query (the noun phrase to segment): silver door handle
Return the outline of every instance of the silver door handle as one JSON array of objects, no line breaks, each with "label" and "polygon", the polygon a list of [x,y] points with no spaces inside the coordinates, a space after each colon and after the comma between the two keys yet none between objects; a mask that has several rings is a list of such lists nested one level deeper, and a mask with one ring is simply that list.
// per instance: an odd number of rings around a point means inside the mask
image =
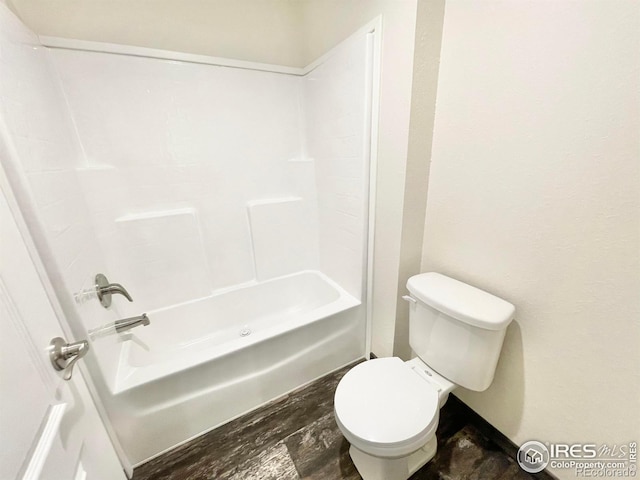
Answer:
[{"label": "silver door handle", "polygon": [[67,381],[71,379],[73,367],[79,359],[85,356],[89,349],[89,343],[85,340],[72,343],[67,343],[62,337],[56,337],[51,340],[49,357],[54,369],[58,371],[64,371],[63,379]]}]

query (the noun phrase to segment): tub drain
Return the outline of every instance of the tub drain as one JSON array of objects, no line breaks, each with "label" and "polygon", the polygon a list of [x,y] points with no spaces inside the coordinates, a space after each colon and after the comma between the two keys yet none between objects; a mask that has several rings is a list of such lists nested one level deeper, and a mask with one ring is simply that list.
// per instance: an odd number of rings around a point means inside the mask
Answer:
[{"label": "tub drain", "polygon": [[249,335],[253,332],[251,330],[248,326],[244,326],[240,331],[239,333],[241,337],[244,337]]}]

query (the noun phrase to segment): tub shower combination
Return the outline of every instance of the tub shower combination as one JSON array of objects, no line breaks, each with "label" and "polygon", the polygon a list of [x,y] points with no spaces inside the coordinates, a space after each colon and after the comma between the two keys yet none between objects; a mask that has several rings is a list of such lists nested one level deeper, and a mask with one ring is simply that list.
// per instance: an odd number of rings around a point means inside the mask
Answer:
[{"label": "tub shower combination", "polygon": [[129,47],[37,37],[24,29],[12,44],[36,44],[38,48],[19,50],[41,84],[31,96],[32,109],[44,112],[36,121],[57,126],[48,143],[50,164],[34,161],[14,165],[16,186],[34,214],[36,242],[76,338],[90,337],[92,349],[85,362],[125,464],[135,465],[365,355],[371,134],[376,42],[375,29],[369,25],[304,70]]}]

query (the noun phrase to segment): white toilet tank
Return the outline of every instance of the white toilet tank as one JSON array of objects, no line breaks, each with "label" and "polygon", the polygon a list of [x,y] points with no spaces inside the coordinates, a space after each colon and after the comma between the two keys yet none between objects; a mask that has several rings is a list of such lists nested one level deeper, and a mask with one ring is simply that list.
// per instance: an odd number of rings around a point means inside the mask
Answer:
[{"label": "white toilet tank", "polygon": [[406,284],[413,300],[410,313],[410,345],[415,352],[425,363],[452,382],[469,389],[477,391],[487,390],[493,380],[496,366],[501,350],[506,330],[515,313],[515,307],[510,303],[486,292],[441,274],[430,272],[411,277]]}]

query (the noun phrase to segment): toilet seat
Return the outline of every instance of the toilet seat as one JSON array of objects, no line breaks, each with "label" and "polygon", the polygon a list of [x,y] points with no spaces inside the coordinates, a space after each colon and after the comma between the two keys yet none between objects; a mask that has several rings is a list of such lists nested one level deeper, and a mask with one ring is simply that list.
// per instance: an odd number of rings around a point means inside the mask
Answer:
[{"label": "toilet seat", "polygon": [[334,407],[336,420],[343,434],[352,445],[369,454],[386,457],[397,457],[409,454],[421,447],[435,434],[439,418],[439,396],[436,388],[417,374],[399,358],[394,357],[373,360],[359,364],[348,372],[341,380],[336,390]]}]

